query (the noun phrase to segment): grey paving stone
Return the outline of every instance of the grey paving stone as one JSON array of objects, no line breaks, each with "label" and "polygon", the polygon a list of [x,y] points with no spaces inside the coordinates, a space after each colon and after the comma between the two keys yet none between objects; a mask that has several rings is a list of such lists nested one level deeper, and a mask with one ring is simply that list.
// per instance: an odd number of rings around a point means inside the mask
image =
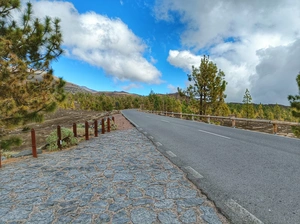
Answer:
[{"label": "grey paving stone", "polygon": [[34,213],[26,223],[35,224],[41,224],[41,223],[45,224],[52,223],[53,219],[54,221],[54,216],[53,211],[49,210],[45,210],[37,213]]},{"label": "grey paving stone", "polygon": [[80,214],[77,218],[72,221],[72,223],[80,223],[78,224],[87,223],[91,223],[92,221],[92,215],[88,214]]},{"label": "grey paving stone", "polygon": [[200,208],[204,213],[205,214],[201,216],[207,223],[212,224],[222,224],[222,223],[215,212],[213,208],[210,207],[200,206]]},{"label": "grey paving stone", "polygon": [[139,198],[143,196],[142,192],[138,189],[134,188],[131,188],[130,192],[128,193],[128,197],[131,198]]},{"label": "grey paving stone", "polygon": [[187,210],[181,217],[180,220],[184,223],[196,223],[197,220],[195,211],[191,209]]},{"label": "grey paving stone", "polygon": [[145,189],[145,194],[148,196],[153,197],[151,198],[163,199],[165,198],[164,191],[164,187],[162,186],[152,186]]},{"label": "grey paving stone", "polygon": [[195,207],[204,203],[204,199],[202,198],[187,198],[189,199],[177,200],[177,202],[176,202],[178,206],[185,207],[183,208]]},{"label": "grey paving stone", "polygon": [[192,198],[196,197],[197,193],[197,191],[196,190],[183,187],[180,187],[176,188],[168,188],[166,192],[167,198],[175,199],[188,198]]},{"label": "grey paving stone", "polygon": [[0,207],[0,218],[6,214],[10,211],[10,208],[7,208],[3,207],[5,208]]},{"label": "grey paving stone", "polygon": [[155,207],[163,209],[169,209],[173,207],[174,205],[174,201],[170,199],[164,199],[166,200],[161,200],[156,202],[154,205]]},{"label": "grey paving stone", "polygon": [[151,177],[149,174],[145,174],[141,173],[143,174],[136,174],[136,180],[139,181],[146,181],[144,180],[148,181],[152,178]]},{"label": "grey paving stone", "polygon": [[69,207],[61,209],[57,211],[57,215],[62,216],[60,215],[64,215],[70,213],[76,213],[77,207],[78,206],[72,206],[74,207]]},{"label": "grey paving stone", "polygon": [[106,223],[110,222],[110,216],[108,214],[104,213],[102,214],[100,214],[99,218],[99,222],[102,223]]},{"label": "grey paving stone", "polygon": [[19,208],[12,210],[1,217],[1,220],[4,222],[13,221],[24,220],[28,219],[29,215],[32,211],[32,207],[29,209],[25,207],[23,208]]},{"label": "grey paving stone", "polygon": [[166,172],[160,172],[159,174],[155,175],[155,180],[166,180],[164,181],[168,180],[168,173]]},{"label": "grey paving stone", "polygon": [[123,210],[119,212],[113,216],[112,220],[112,224],[122,224],[129,223],[130,221],[129,217],[128,216],[124,210]]},{"label": "grey paving stone", "polygon": [[127,192],[125,188],[118,188],[117,191],[118,194],[123,195],[127,193],[125,192]]},{"label": "grey paving stone", "polygon": [[132,174],[126,173],[116,173],[114,176],[113,181],[116,182],[124,181],[129,182],[134,180],[134,178]]},{"label": "grey paving stone", "polygon": [[99,194],[100,194],[104,193],[107,189],[107,187],[95,187],[97,188],[93,188],[92,191],[93,192]]},{"label": "grey paving stone", "polygon": [[99,207],[103,207],[104,208],[108,206],[108,203],[106,201],[102,200],[99,201],[91,202],[90,206],[91,205],[92,206]]},{"label": "grey paving stone", "polygon": [[160,213],[159,212],[158,217],[159,221],[163,224],[170,224],[170,223],[174,224],[178,224],[180,223],[177,217],[177,215],[170,211],[165,211]]},{"label": "grey paving stone", "polygon": [[67,216],[61,215],[61,217],[60,215],[55,223],[61,224],[72,223],[72,219],[74,219],[69,216]]},{"label": "grey paving stone", "polygon": [[154,213],[154,212],[144,208],[137,208],[139,209],[134,209],[131,213],[131,219],[134,224],[141,224],[139,223],[149,224],[147,223],[152,224],[155,220],[156,222],[156,213]]}]

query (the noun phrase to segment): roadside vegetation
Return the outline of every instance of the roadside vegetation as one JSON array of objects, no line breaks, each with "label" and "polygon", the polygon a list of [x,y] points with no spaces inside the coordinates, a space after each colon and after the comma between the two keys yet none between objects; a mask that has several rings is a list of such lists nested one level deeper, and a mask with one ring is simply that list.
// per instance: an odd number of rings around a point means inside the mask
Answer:
[{"label": "roadside vegetation", "polygon": [[28,2],[20,21],[14,21],[12,14],[21,9],[21,2],[18,0],[1,0],[0,5],[0,103],[0,147],[9,149],[11,145],[18,145],[22,142],[16,138],[8,137],[9,129],[31,122],[42,122],[45,113],[54,111],[57,107],[57,103],[62,102],[65,98],[64,89],[65,81],[60,78],[54,78],[51,66],[51,62],[57,59],[63,52],[61,46],[62,40],[62,36],[60,28],[60,20],[47,17],[42,21],[33,17],[32,5]]}]

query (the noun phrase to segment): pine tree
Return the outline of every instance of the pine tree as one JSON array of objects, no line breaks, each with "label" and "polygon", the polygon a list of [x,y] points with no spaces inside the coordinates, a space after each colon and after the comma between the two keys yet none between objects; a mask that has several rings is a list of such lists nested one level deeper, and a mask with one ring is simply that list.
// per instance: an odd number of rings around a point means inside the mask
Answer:
[{"label": "pine tree", "polygon": [[264,112],[262,104],[260,103],[259,107],[258,108],[257,114],[257,118],[262,119],[264,119],[265,115],[264,117]]},{"label": "pine tree", "polygon": [[199,68],[192,66],[192,73],[188,75],[188,80],[193,83],[188,87],[186,91],[183,91],[187,96],[193,99],[196,99],[198,103],[198,110],[200,115],[205,115],[207,110],[210,108],[213,114],[214,114],[223,103],[226,96],[224,93],[227,83],[224,78],[225,77],[225,73],[217,68],[217,65],[210,61],[208,56],[204,56],[201,61]]},{"label": "pine tree", "polygon": [[59,19],[52,20],[47,16],[43,22],[38,19],[33,18],[32,6],[29,2],[23,14],[22,21],[20,24],[13,20],[11,15],[12,11],[20,8],[20,0],[2,0],[0,3],[0,96],[0,126],[4,127],[0,136],[6,135],[4,129],[21,124],[33,121],[38,122],[42,121],[44,112],[54,111],[58,102],[63,101],[65,97],[63,88],[65,83],[61,78],[55,78],[50,65],[52,61],[56,59],[61,55],[63,51],[60,46],[62,42],[62,35],[60,30]]},{"label": "pine tree", "polygon": [[[292,110],[292,115],[296,118],[298,119],[298,123],[300,120],[300,71],[299,74],[297,76],[296,80],[298,87],[299,91],[298,93],[299,95],[289,95],[288,97],[288,101],[289,99],[290,103]],[[300,138],[300,127],[298,126],[296,127],[292,127],[293,131],[296,136]]]},{"label": "pine tree", "polygon": [[274,108],[274,118],[277,120],[281,120],[282,115],[281,114],[281,110],[278,104],[276,103],[275,107]]},{"label": "pine tree", "polygon": [[244,105],[243,103],[243,115],[247,117],[245,118],[253,118],[255,117],[255,113],[254,108],[252,102],[252,98],[248,89],[246,89],[243,99],[242,103],[243,101]]}]

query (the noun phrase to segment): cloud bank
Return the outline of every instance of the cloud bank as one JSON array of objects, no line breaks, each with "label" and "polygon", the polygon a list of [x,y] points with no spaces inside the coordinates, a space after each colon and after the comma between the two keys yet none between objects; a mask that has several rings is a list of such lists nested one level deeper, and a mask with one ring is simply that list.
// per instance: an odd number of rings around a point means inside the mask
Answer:
[{"label": "cloud bank", "polygon": [[158,20],[164,20],[170,22],[180,22],[185,24],[186,28],[181,36],[182,49],[170,49],[168,59],[169,63],[186,71],[193,65],[199,66],[200,61],[198,51],[210,54],[210,58],[225,72],[228,85],[226,92],[228,96],[227,101],[241,102],[246,88],[250,89],[254,102],[288,104],[287,95],[297,93],[295,78],[300,70],[299,55],[300,25],[300,1],[288,0],[256,0],[252,1],[244,0],[239,1],[231,0],[219,0],[215,1],[193,0],[186,2],[178,0],[157,0],[154,9],[155,15]]},{"label": "cloud bank", "polygon": [[111,18],[91,12],[80,14],[72,3],[60,1],[33,1],[33,9],[36,16],[43,17],[47,15],[51,17],[57,17],[61,19],[61,25],[64,41],[63,45],[66,50],[66,56],[80,60],[92,65],[103,69],[107,75],[113,76],[114,80],[123,81],[141,82],[151,84],[157,84],[161,83],[161,74],[154,65],[144,58],[143,54],[147,48],[144,42],[131,31],[126,24],[122,22],[119,18]]}]

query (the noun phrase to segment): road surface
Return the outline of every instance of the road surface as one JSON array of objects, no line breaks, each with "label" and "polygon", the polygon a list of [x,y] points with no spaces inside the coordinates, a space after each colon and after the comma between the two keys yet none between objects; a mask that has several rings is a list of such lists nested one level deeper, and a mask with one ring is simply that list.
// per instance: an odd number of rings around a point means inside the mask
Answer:
[{"label": "road surface", "polygon": [[135,124],[137,128],[152,140],[157,146],[159,150],[190,175],[190,179],[210,198],[233,223],[300,223],[300,140],[273,135],[254,132],[226,127],[162,116],[130,110],[124,110],[123,114]]}]

